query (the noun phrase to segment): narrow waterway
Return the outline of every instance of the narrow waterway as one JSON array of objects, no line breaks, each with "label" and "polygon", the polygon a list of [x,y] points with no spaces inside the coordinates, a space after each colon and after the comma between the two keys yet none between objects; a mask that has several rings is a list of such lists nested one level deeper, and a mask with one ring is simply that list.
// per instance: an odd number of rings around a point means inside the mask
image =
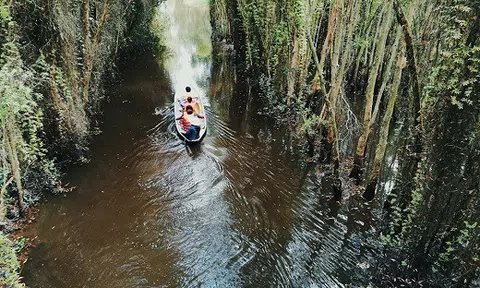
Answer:
[{"label": "narrow waterway", "polygon": [[[23,272],[25,283],[31,287],[341,287],[349,283],[358,284],[366,282],[360,271],[368,266],[374,253],[370,240],[375,232],[374,209],[354,200],[343,206],[335,204],[322,172],[301,164],[291,145],[291,140],[285,130],[271,123],[250,100],[256,97],[221,45],[211,45],[208,0],[167,0],[160,9],[169,19],[165,32],[166,42],[171,50],[166,66],[149,53],[138,53],[122,65],[121,80],[110,88],[111,101],[106,108],[100,135],[93,138],[91,162],[69,172],[65,182],[75,189],[65,197],[51,197],[42,205],[32,233],[38,235],[38,246],[32,250]],[[175,89],[181,89],[186,85],[191,85],[208,105],[208,135],[199,147],[188,147],[175,135],[171,103]]]}]

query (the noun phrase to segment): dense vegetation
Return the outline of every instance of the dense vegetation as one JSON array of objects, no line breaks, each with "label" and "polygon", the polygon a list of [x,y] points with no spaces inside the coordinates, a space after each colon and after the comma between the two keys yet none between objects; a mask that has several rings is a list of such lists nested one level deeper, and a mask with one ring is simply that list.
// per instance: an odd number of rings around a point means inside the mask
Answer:
[{"label": "dense vegetation", "polygon": [[[307,140],[309,152],[323,162],[334,164],[334,191],[338,198],[347,183],[340,173],[342,167],[350,169],[349,175],[364,192],[363,196],[369,201],[377,197],[386,200],[385,228],[380,236],[385,244],[385,254],[373,278],[380,285],[390,285],[402,280],[404,285],[469,286],[480,278],[480,228],[478,224],[480,205],[479,161],[480,157],[479,85],[480,53],[480,1],[470,0],[399,1],[323,0],[213,0],[212,7],[214,38],[234,44],[239,58],[243,58],[263,91],[264,100],[279,112],[294,118],[299,135]],[[394,186],[387,196],[381,187],[382,175],[391,174],[392,166],[395,177]],[[385,154],[388,149],[396,152],[387,164]],[[353,166],[344,165],[349,158],[353,158]],[[351,107],[361,106],[358,112]]]},{"label": "dense vegetation", "polygon": [[[0,159],[1,163],[0,180],[0,233],[10,230],[9,221],[17,219],[32,203],[36,202],[44,191],[58,191],[63,189],[59,179],[59,169],[67,163],[85,160],[88,155],[87,144],[95,124],[95,117],[105,96],[102,89],[108,71],[112,71],[116,59],[121,50],[131,46],[131,42],[142,43],[149,40],[148,26],[156,0],[133,1],[114,0],[58,1],[14,1],[0,0],[0,128]],[[19,265],[12,263],[9,240],[0,234],[0,249],[4,263],[0,265],[3,281],[13,286],[17,278],[15,272]]]},{"label": "dense vegetation", "polygon": [[[472,286],[480,277],[480,228],[478,224],[480,205],[480,94],[480,0],[387,1],[337,0],[211,0],[214,38],[233,43],[239,59],[243,60],[263,93],[265,102],[287,118],[293,118],[299,136],[305,140],[308,152],[320,162],[333,164],[333,191],[339,199],[348,182],[341,172],[347,167],[354,184],[360,187],[366,200],[385,199],[384,227],[378,236],[384,244],[384,252],[372,274],[372,280],[380,286],[396,285],[391,282],[407,285],[442,286]],[[148,25],[156,0],[14,1],[0,0],[0,162],[0,279],[8,285],[17,285],[19,264],[14,253],[20,248],[2,234],[10,228],[9,222],[16,219],[46,191],[61,191],[60,168],[66,163],[86,160],[88,153],[87,145],[95,124],[95,118],[105,97],[102,87],[120,52],[133,44],[149,41]],[[394,189],[383,189],[382,183],[394,171]],[[390,160],[385,156],[387,150],[395,151]]]}]

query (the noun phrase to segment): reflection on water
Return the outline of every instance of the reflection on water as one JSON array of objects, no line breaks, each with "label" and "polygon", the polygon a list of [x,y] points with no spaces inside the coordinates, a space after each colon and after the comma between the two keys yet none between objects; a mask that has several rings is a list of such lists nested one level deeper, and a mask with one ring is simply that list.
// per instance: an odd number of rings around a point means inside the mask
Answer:
[{"label": "reflection on water", "polygon": [[[172,57],[164,73],[151,55],[139,55],[128,63],[122,73],[123,82],[112,87],[112,95],[118,95],[106,109],[102,134],[94,140],[92,162],[69,172],[68,182],[77,189],[66,197],[52,197],[43,206],[33,229],[38,235],[39,245],[32,252],[23,274],[30,287],[299,287],[341,287],[348,283],[363,283],[359,267],[365,267],[374,253],[370,240],[375,232],[375,208],[353,201],[341,208],[330,198],[328,182],[320,171],[298,165],[289,137],[282,128],[271,126],[248,101],[256,97],[243,76],[236,69],[231,58],[215,46],[213,58],[198,53],[200,44],[210,43],[207,1],[179,1],[167,0],[160,9],[169,17],[170,49],[180,52]],[[187,147],[175,136],[171,108],[172,92],[187,82],[212,103],[208,111],[210,132],[199,147]]]},{"label": "reflection on water", "polygon": [[212,50],[209,5],[207,0],[169,0],[162,3],[159,8],[160,14],[167,23],[164,36],[166,46],[169,47],[170,55],[164,64],[169,73],[174,91],[184,91],[185,86],[189,86],[201,97],[206,100],[206,94],[207,82],[211,63],[210,59]]}]

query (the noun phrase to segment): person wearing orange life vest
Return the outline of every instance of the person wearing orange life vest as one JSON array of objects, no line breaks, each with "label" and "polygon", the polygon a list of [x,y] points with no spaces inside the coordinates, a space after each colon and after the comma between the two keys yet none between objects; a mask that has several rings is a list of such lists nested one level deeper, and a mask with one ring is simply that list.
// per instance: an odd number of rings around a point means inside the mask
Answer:
[{"label": "person wearing orange life vest", "polygon": [[194,96],[193,92],[192,94],[192,89],[188,86],[185,88],[186,92],[183,96],[183,99],[179,99],[177,100],[181,106],[183,111],[185,111],[186,107],[189,105],[190,105],[194,108],[194,112],[200,112],[196,110],[198,110],[197,100],[195,100],[199,97]]},{"label": "person wearing orange life vest", "polygon": [[176,118],[176,120],[180,120],[181,121],[181,125],[186,132],[184,134],[187,139],[192,140],[197,140],[199,137],[200,130],[204,120],[204,116],[200,114],[195,113],[193,108],[191,105],[187,105],[185,111],[180,117]]},{"label": "person wearing orange life vest", "polygon": [[[179,104],[182,106],[184,112],[185,110],[186,112],[186,107],[189,105],[193,107],[196,107],[195,106],[196,102],[197,103],[192,97],[188,96],[184,101],[184,102]],[[197,112],[195,111],[196,109],[194,108],[194,112]]]}]

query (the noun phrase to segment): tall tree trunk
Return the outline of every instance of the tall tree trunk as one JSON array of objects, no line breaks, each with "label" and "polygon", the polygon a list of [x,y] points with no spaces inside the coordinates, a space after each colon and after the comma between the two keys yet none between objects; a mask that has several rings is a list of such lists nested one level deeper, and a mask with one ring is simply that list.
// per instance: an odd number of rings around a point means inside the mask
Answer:
[{"label": "tall tree trunk", "polygon": [[3,136],[5,140],[5,145],[7,152],[10,165],[10,169],[16,184],[17,188],[18,203],[21,217],[23,215],[25,208],[23,197],[23,189],[21,177],[20,164],[18,158],[18,153],[16,149],[15,144],[11,137],[16,134],[14,130],[13,125],[8,119],[6,125],[3,130]]},{"label": "tall tree trunk", "polygon": [[343,73],[340,68],[339,62],[341,50],[343,46],[344,36],[344,26],[346,15],[343,0],[337,0],[336,2],[337,8],[335,30],[334,38],[332,42],[331,68],[331,88],[329,92],[327,104],[327,110],[330,116],[329,119],[329,126],[328,141],[332,144],[333,150],[334,174],[335,178],[338,178],[339,158],[339,151],[335,148],[338,148],[337,141],[338,135],[336,113],[336,103],[339,90],[335,87],[339,87],[342,80]]},{"label": "tall tree trunk", "polygon": [[[390,9],[385,9],[385,13],[382,25],[378,46],[376,50],[374,64],[370,73],[366,93],[366,99],[362,130],[362,134],[359,139],[357,145],[356,154],[355,152],[353,167],[349,176],[358,180],[356,181],[361,181],[363,174],[365,153],[369,135],[371,131],[370,126],[370,121],[372,116],[372,112],[375,87],[380,66],[382,64],[384,57],[386,42],[389,30],[391,26],[392,14]],[[385,4],[390,8],[392,3],[391,0]]]},{"label": "tall tree trunk", "polygon": [[407,56],[407,62],[408,66],[412,79],[412,84],[414,100],[414,111],[418,117],[416,118],[417,124],[419,124],[421,91],[420,92],[419,75],[419,70],[415,54],[415,49],[413,41],[413,36],[408,20],[403,11],[401,5],[398,0],[394,0],[394,7],[398,22],[401,26],[403,30],[405,39]]},{"label": "tall tree trunk", "polygon": [[[361,35],[368,38],[370,34],[371,29],[373,25],[373,21],[377,12],[378,11],[371,11],[373,7],[372,8],[372,3],[371,1],[367,1],[366,6],[365,13],[368,13],[370,20],[368,20],[368,17],[364,22],[364,26],[362,30]],[[356,63],[354,73],[354,79],[356,83],[358,80],[358,73],[362,59],[362,56],[367,47],[365,46],[367,45],[361,45],[356,54]],[[375,9],[375,10],[379,10],[380,5]],[[364,60],[367,61],[366,57]]]},{"label": "tall tree trunk", "polygon": [[[332,83],[328,97],[327,106],[329,117],[329,128],[328,141],[332,146],[332,158],[334,166],[334,177],[333,190],[336,200],[340,200],[342,192],[341,181],[339,175],[340,156],[338,136],[337,117],[337,104],[341,86],[343,82],[347,65],[350,61],[351,57],[352,40],[360,10],[361,2],[350,0],[346,11],[343,7],[343,1],[338,1],[341,8],[338,9],[337,29],[335,34],[334,47],[332,51]],[[345,42],[343,28],[347,27],[348,31]],[[342,60],[339,65],[340,54]],[[343,48],[343,43],[347,44]],[[347,26],[347,17],[349,21]]]},{"label": "tall tree trunk", "polygon": [[293,37],[293,49],[291,53],[291,59],[288,73],[287,90],[287,104],[290,105],[292,101],[294,93],[295,93],[295,84],[297,83],[298,75],[298,70],[297,72],[299,62],[300,52],[300,40],[297,34],[298,33],[296,28],[294,28]]},{"label": "tall tree trunk", "polygon": [[383,162],[386,149],[390,126],[391,119],[394,111],[398,96],[402,73],[403,67],[404,55],[405,57],[404,47],[402,47],[399,55],[398,56],[393,82],[391,89],[391,94],[389,99],[384,117],[380,128],[379,141],[375,154],[374,162],[373,163],[371,172],[369,174],[369,178],[367,186],[363,196],[368,200],[372,200],[374,197],[378,180],[380,174],[381,166]]},{"label": "tall tree trunk", "polygon": [[86,48],[90,43],[91,39],[90,26],[90,0],[85,0],[84,3],[83,8],[83,12],[84,32],[84,44]]},{"label": "tall tree trunk", "polygon": [[[3,223],[4,219],[5,219],[6,211],[5,201],[4,201],[8,186],[13,182],[14,178],[12,177],[10,177],[2,186],[1,190],[0,191],[0,223]],[[5,173],[4,175],[4,179],[7,179],[7,175]]]},{"label": "tall tree trunk", "polygon": [[320,55],[320,60],[318,60],[316,49],[313,41],[311,36],[307,38],[309,38],[310,46],[314,55],[314,59],[317,67],[313,82],[314,86],[314,92],[320,90],[325,98],[326,97],[324,76],[323,71],[327,54],[328,53],[328,49],[332,40],[335,26],[335,21],[337,18],[337,1],[336,1],[332,6],[330,15],[326,37],[324,41]]},{"label": "tall tree trunk", "polygon": [[[332,145],[332,157],[334,167],[333,180],[333,185],[332,187],[335,200],[340,201],[342,196],[342,190],[341,181],[339,177],[339,160],[340,156],[339,153],[338,134],[336,110],[336,104],[339,92],[340,83],[343,81],[343,73],[339,64],[341,49],[343,47],[344,35],[344,26],[346,15],[343,0],[337,0],[336,3],[337,8],[334,38],[332,42],[331,57],[331,88],[329,92],[327,104],[327,109],[329,117],[328,124],[328,137],[327,141]],[[344,51],[348,54],[343,58],[345,59],[350,51]]]},{"label": "tall tree trunk", "polygon": [[[415,188],[414,180],[417,175],[419,164],[421,160],[421,154],[423,149],[422,144],[421,134],[422,129],[420,119],[421,119],[420,110],[421,92],[418,77],[418,68],[415,53],[415,49],[413,41],[413,35],[409,23],[409,19],[407,19],[400,4],[397,0],[394,0],[393,8],[394,8],[397,18],[398,24],[402,27],[406,49],[407,65],[409,74],[410,84],[412,86],[413,102],[412,106],[413,124],[408,136],[406,148],[410,152],[404,156],[411,159],[404,159],[405,164],[401,173],[402,180],[399,182],[403,182],[401,188],[396,187],[395,190],[399,190],[396,193],[399,200],[398,206],[403,210],[406,210],[411,201],[411,194]],[[396,227],[397,232],[402,227]]]},{"label": "tall tree trunk", "polygon": [[[383,120],[380,129],[379,142],[375,154],[375,158],[368,179],[368,181],[364,195],[367,200],[372,200],[374,197],[379,176],[385,153],[390,125],[391,118],[393,114],[395,103],[399,93],[398,89],[400,85],[402,71],[405,65],[404,61],[405,55],[405,49],[406,43],[402,40],[399,57],[397,60],[397,64],[391,89],[391,94]],[[415,0],[410,3],[407,18],[412,19],[416,7],[416,2]],[[396,37],[395,43],[397,44],[403,34],[403,28],[399,26]],[[378,113],[379,99],[377,99],[375,109],[373,113],[372,120],[370,124],[373,125],[373,121],[375,121],[376,114]],[[379,95],[381,95],[386,84],[385,80],[380,89]],[[396,55],[396,52],[391,54]],[[388,66],[390,67],[390,62]]]},{"label": "tall tree trunk", "polygon": [[84,102],[87,103],[89,102],[89,91],[90,87],[91,77],[93,70],[94,63],[96,51],[101,40],[101,36],[103,31],[103,28],[108,18],[109,0],[105,0],[101,13],[97,28],[94,36],[93,41],[89,41],[85,44],[86,46],[84,60],[83,90],[82,94]]},{"label": "tall tree trunk", "polygon": [[420,131],[421,127],[420,119],[421,93],[419,79],[419,70],[415,54],[415,49],[413,41],[413,35],[407,18],[404,13],[401,5],[398,0],[394,0],[394,7],[396,14],[398,23],[400,24],[403,30],[405,39],[406,47],[407,62],[409,71],[411,78],[413,94],[414,130],[414,134],[413,136],[415,144],[414,145],[414,151],[416,155],[416,161],[420,161],[420,154],[422,150],[421,143],[421,135]]},{"label": "tall tree trunk", "polygon": [[378,92],[375,102],[375,104],[369,124],[369,129],[371,130],[373,126],[380,111],[380,105],[382,101],[385,90],[387,85],[390,81],[393,67],[399,51],[399,46],[402,34],[401,29],[397,29],[396,38],[395,36],[395,41],[391,49],[390,59],[385,70],[382,84]]}]

